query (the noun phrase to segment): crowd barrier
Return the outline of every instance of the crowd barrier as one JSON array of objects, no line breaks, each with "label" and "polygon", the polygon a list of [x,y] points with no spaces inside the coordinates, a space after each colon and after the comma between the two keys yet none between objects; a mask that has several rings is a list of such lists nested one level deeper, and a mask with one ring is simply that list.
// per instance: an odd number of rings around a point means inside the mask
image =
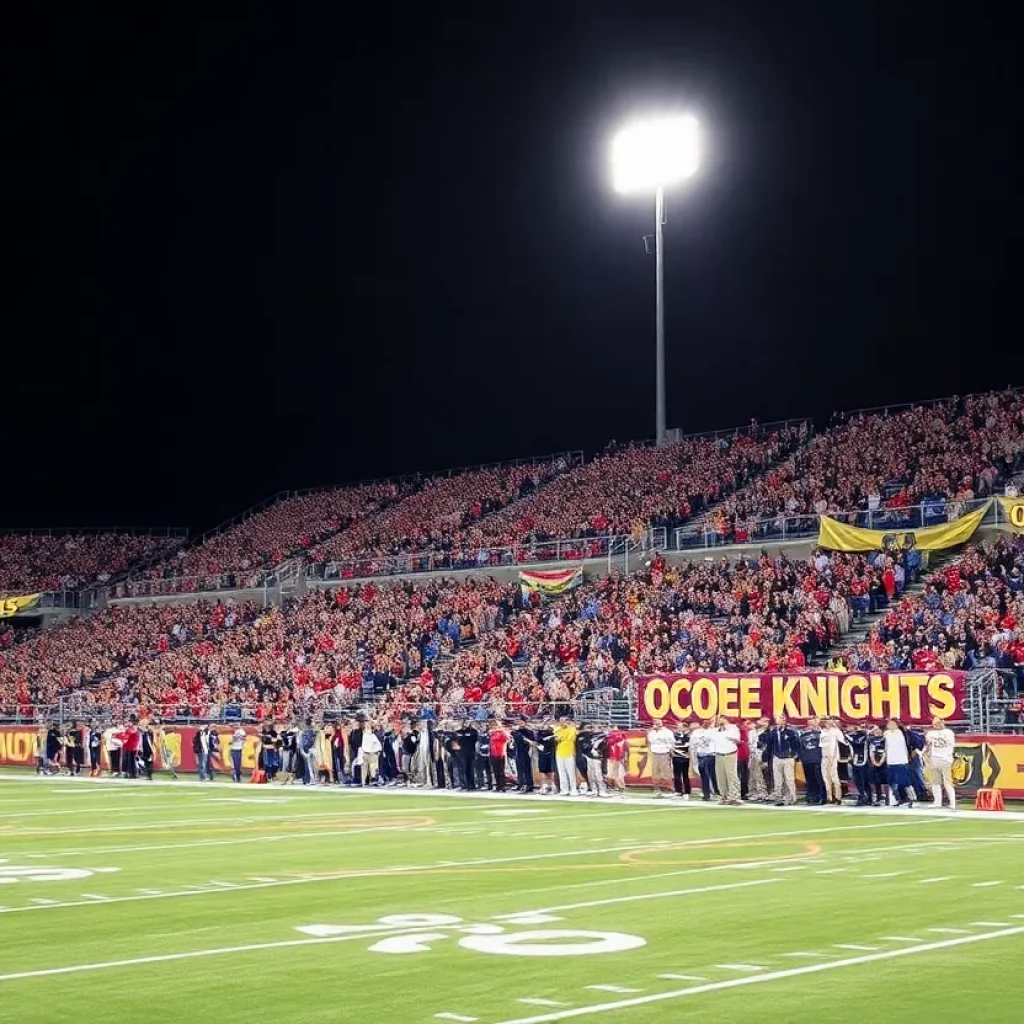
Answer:
[{"label": "crowd barrier", "polygon": [[[958,735],[954,758],[953,779],[958,789],[968,795],[981,788],[998,788],[1006,798],[1024,799],[1024,737],[974,734]],[[35,766],[36,729],[17,726],[0,726],[0,766]],[[632,729],[628,733],[627,783],[644,786],[651,775],[649,757],[645,749],[646,733]],[[172,753],[176,770],[182,773],[198,772],[192,745],[197,729],[193,727],[167,730],[167,741]],[[213,759],[214,771],[219,774],[230,774],[230,747],[232,730],[226,726],[218,731],[218,746]],[[242,763],[246,778],[256,765],[259,729],[246,727]],[[165,769],[159,750],[154,765],[158,771]],[[796,777],[801,781],[798,764]]]}]

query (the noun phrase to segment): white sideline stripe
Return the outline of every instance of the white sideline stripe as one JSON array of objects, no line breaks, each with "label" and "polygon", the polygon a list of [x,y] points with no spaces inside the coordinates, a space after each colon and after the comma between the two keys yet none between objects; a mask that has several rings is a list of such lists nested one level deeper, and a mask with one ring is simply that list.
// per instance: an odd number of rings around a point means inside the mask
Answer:
[{"label": "white sideline stripe", "polygon": [[780,954],[785,957],[798,958],[818,958],[827,959],[829,955],[821,953],[807,951],[809,952],[789,952]]},{"label": "white sideline stripe", "polygon": [[981,927],[989,927],[996,928],[1011,927],[1011,922],[976,921],[971,923],[972,926]]},{"label": "white sideline stripe", "polygon": [[[82,896],[88,902],[81,905],[88,905],[96,901],[110,901],[112,898],[101,894],[93,894],[83,893]],[[4,908],[4,912],[12,912],[21,909],[33,909],[31,908]]]},{"label": "white sideline stripe", "polygon": [[906,874],[906,871],[897,871],[893,872],[865,874],[863,877],[870,879],[876,879],[897,877]]},{"label": "white sideline stripe", "polygon": [[673,980],[684,980],[702,982],[708,980],[702,976],[698,976],[679,974],[666,973],[657,975],[658,979]]},{"label": "white sideline stripe", "polygon": [[878,947],[874,946],[858,944],[834,944],[836,948],[859,951],[873,951],[878,949]]},{"label": "white sideline stripe", "polygon": [[[0,982],[94,971],[119,967],[185,960],[236,953],[337,943],[357,939],[365,939],[365,935],[355,934],[318,938],[294,939],[164,954],[84,964],[0,974]],[[426,928],[412,929],[407,928],[386,933],[376,933],[375,937],[419,934],[430,930]]]},{"label": "white sideline stripe", "polygon": [[932,877],[919,880],[921,884],[927,884],[951,880],[956,876],[941,876],[939,877]]},{"label": "white sideline stripe", "polygon": [[759,972],[767,969],[763,966],[758,965],[725,963],[723,964],[714,964],[715,967],[722,969],[744,972]]},{"label": "white sideline stripe", "polygon": [[41,905],[51,905],[60,902],[52,899],[42,898],[33,898],[32,901],[33,903]]},{"label": "white sideline stripe", "polygon": [[969,929],[944,927],[934,927],[932,928],[928,928],[927,931],[940,934],[967,934]]},{"label": "white sideline stripe", "polygon": [[814,974],[839,968],[856,966],[978,942],[1024,934],[1024,926],[994,932],[938,941],[911,947],[868,954],[862,956],[830,961],[695,986],[663,993],[640,996],[630,999],[555,1012],[538,1016],[505,1020],[498,1024],[549,1024],[574,1017],[580,1017],[717,991]]},{"label": "white sideline stripe", "polygon": [[611,984],[597,984],[586,986],[587,990],[604,991],[615,993],[625,994],[641,992],[643,990],[634,987]]},{"label": "white sideline stripe", "polygon": [[879,938],[883,941],[906,942],[917,943],[922,941],[919,937],[897,936],[891,936],[882,936]]},{"label": "white sideline stripe", "polygon": [[989,881],[983,882],[973,883],[972,887],[988,887],[997,886],[1003,884],[1002,879],[997,881]]},{"label": "white sideline stripe", "polygon": [[[545,914],[570,910],[642,901],[652,899],[670,898],[675,896],[731,890],[778,883],[784,880],[774,879],[760,879],[740,882],[686,889],[641,894],[541,908],[530,913]],[[523,914],[497,915],[496,920],[521,917]]]},{"label": "white sideline stripe", "polygon": [[564,1002],[543,998],[519,998],[516,1002],[529,1005],[535,1005],[545,1007],[557,1007],[571,1005]]},{"label": "white sideline stripe", "polygon": [[[719,837],[709,840],[690,840],[671,844],[675,847],[702,846],[712,847],[718,844],[750,839],[757,840],[808,834],[813,835],[854,830],[916,826],[930,822],[927,818],[916,821],[912,820],[771,832],[763,832]],[[383,877],[416,871],[434,869],[445,864],[434,864],[375,869],[357,870],[313,878],[286,879],[281,881],[237,885],[231,890],[223,889],[201,890],[207,893],[232,891],[237,892],[277,886],[299,885],[342,880],[360,877]],[[468,867],[521,862],[622,852],[620,845],[584,851],[567,851],[520,855],[501,858],[487,858],[458,862],[447,862],[447,866]],[[105,902],[114,903],[175,898],[197,895],[197,891],[180,890],[146,896],[140,895],[106,898]],[[2,914],[44,909],[55,909],[91,905],[87,899],[56,904],[52,907],[14,907],[0,911]],[[295,833],[269,837],[275,839],[296,839]]]},{"label": "white sideline stripe", "polygon": [[843,868],[829,868],[831,869],[820,870],[815,873],[822,875],[830,875],[840,873],[845,873],[847,869]]},{"label": "white sideline stripe", "polygon": [[442,1012],[434,1015],[435,1019],[448,1020],[459,1022],[463,1022],[463,1024],[471,1024],[479,1019],[477,1017],[461,1015],[449,1012]]}]

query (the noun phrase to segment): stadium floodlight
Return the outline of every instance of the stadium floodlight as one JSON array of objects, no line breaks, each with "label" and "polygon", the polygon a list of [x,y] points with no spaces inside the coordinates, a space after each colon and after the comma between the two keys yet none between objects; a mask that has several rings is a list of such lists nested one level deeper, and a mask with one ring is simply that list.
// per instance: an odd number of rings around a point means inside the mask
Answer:
[{"label": "stadium floodlight", "polygon": [[655,221],[654,250],[656,261],[656,441],[660,445],[667,440],[664,357],[663,228],[665,222],[664,189],[693,175],[699,167],[699,133],[697,120],[688,114],[642,120],[622,130],[614,137],[611,150],[613,183],[615,190],[621,193],[655,190]]},{"label": "stadium floodlight", "polygon": [[694,174],[699,167],[698,125],[696,119],[689,115],[647,119],[637,122],[622,130],[615,136],[612,146],[613,181],[615,190],[624,193],[668,187]]}]

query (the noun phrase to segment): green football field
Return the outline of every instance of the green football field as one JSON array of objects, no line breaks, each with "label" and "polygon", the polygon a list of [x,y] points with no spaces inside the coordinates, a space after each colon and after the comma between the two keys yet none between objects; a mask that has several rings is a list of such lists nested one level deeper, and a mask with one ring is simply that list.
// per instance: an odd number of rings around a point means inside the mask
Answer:
[{"label": "green football field", "polygon": [[1018,966],[1024,953],[1024,815],[744,808],[640,799],[471,798],[434,792],[377,792],[162,782],[150,784],[31,778],[0,774],[0,1021],[261,1021],[522,1024],[572,1020],[626,1024],[694,1019],[794,1022],[1020,1019]]}]

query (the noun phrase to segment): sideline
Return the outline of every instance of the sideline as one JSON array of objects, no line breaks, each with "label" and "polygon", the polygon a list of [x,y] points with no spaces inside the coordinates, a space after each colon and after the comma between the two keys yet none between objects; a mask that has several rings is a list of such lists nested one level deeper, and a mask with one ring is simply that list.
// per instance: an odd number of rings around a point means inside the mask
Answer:
[{"label": "sideline", "polygon": [[[540,806],[551,803],[564,803],[582,806],[625,805],[671,808],[690,813],[701,811],[716,813],[786,812],[832,816],[847,814],[886,818],[890,815],[908,815],[915,818],[932,817],[942,820],[992,820],[1024,822],[1024,811],[989,812],[961,809],[954,811],[934,809],[928,804],[909,809],[859,807],[850,805],[817,807],[798,804],[782,807],[750,803],[735,807],[724,807],[715,802],[705,803],[702,799],[683,801],[673,797],[663,798],[631,795],[601,799],[589,795],[571,796],[533,794],[528,797],[520,794],[403,787],[345,787],[333,785],[288,786],[287,793],[321,799],[332,793],[339,798],[358,799],[370,796],[385,798],[428,798],[468,801],[499,801],[516,804]],[[9,782],[38,785],[40,781],[76,786],[92,785],[141,788],[145,790],[193,788],[220,794],[227,790],[238,791],[240,786],[246,786],[246,795],[256,797],[257,793],[279,793],[285,789],[279,786],[254,786],[224,782],[205,783],[186,779],[173,780],[157,779],[150,783],[139,780],[7,774],[0,769],[0,785]]]}]

